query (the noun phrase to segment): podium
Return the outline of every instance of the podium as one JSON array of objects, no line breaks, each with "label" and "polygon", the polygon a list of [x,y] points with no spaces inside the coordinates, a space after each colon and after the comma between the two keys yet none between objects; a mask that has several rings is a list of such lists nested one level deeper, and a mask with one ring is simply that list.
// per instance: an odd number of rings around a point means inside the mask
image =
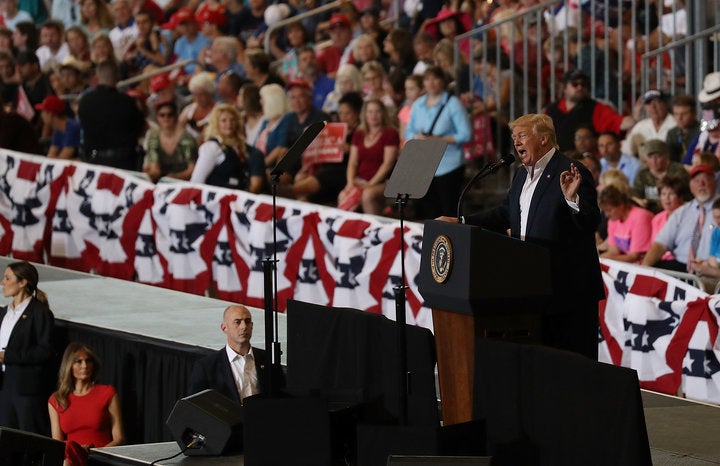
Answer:
[{"label": "podium", "polygon": [[425,222],[419,279],[419,290],[428,306],[432,308],[444,426],[472,421],[474,368],[475,364],[475,338],[492,338],[524,343],[541,343],[541,309],[551,294],[550,258],[548,251],[540,246],[473,226],[431,220]]}]

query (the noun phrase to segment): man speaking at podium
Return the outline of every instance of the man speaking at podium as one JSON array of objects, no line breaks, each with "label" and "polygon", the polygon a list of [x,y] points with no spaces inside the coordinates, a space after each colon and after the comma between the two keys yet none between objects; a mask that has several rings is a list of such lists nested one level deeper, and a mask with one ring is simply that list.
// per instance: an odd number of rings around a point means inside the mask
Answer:
[{"label": "man speaking at podium", "polygon": [[[577,352],[596,360],[598,344],[598,301],[604,298],[604,291],[594,235],[600,219],[597,197],[591,174],[582,164],[576,163],[559,152],[553,123],[550,117],[540,114],[528,114],[517,119],[511,123],[513,145],[524,168],[517,170],[507,196],[501,205],[487,212],[461,217],[462,222],[505,234],[509,229],[511,236],[543,246],[549,250],[551,266],[552,296],[542,311],[543,341],[545,345]],[[457,222],[456,218],[442,217],[437,220]]]}]

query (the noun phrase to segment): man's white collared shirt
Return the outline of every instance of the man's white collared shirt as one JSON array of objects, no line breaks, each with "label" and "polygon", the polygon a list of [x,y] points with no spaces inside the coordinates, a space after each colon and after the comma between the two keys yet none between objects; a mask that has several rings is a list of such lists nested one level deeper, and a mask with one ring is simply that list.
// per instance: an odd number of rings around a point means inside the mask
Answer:
[{"label": "man's white collared shirt", "polygon": [[552,148],[536,162],[534,166],[530,167],[525,167],[528,173],[522,189],[519,201],[520,207],[520,238],[524,241],[526,233],[530,207],[535,189],[544,170],[556,149]]},{"label": "man's white collared shirt", "polygon": [[226,345],[226,352],[229,359],[235,385],[241,400],[249,396],[259,393],[256,367],[252,347],[245,356],[239,355],[228,345]]}]

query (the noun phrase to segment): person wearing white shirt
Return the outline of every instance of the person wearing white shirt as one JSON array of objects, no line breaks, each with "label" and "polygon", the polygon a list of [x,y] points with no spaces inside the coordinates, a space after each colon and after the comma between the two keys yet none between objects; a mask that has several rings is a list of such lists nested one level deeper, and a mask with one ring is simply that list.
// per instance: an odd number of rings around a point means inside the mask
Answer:
[{"label": "person wearing white shirt", "polygon": [[[597,201],[597,193],[592,176],[585,166],[564,156],[559,152],[555,128],[551,117],[543,114],[525,115],[510,123],[513,144],[523,166],[517,170],[506,198],[500,205],[488,211],[461,217],[467,224],[479,226],[501,234],[509,232],[511,236],[547,248],[549,255],[549,270],[537,271],[538,275],[550,273],[552,286],[551,295],[546,303],[538,306],[542,321],[542,340],[545,345],[572,351],[597,359],[598,303],[605,294],[595,242],[595,232],[600,222],[600,213]],[[440,220],[457,222],[457,218],[441,217]]]},{"label": "person wearing white shirt", "polygon": [[0,18],[4,22],[4,26],[14,32],[16,24],[23,22],[29,22],[34,23],[34,19],[28,12],[18,9],[17,0],[0,0]]},{"label": "person wearing white shirt", "polygon": [[253,324],[252,316],[249,310],[243,305],[232,305],[224,310],[221,328],[227,337],[227,342],[225,347],[197,361],[193,367],[190,385],[190,393],[194,394],[207,389],[213,389],[234,401],[241,404],[246,397],[262,393],[264,385],[265,365],[265,351],[252,347],[250,341],[252,336]]},{"label": "person wearing white shirt", "polygon": [[0,308],[0,390],[0,425],[32,432],[47,436],[51,433],[47,405],[47,398],[54,386],[52,333],[54,328],[54,317],[48,306],[47,297],[38,287],[38,273],[34,266],[26,262],[15,262],[8,265],[2,279],[3,296],[12,299],[7,307]]},{"label": "person wearing white shirt", "polygon": [[127,52],[134,46],[136,41],[139,36],[139,31],[134,21],[130,4],[127,0],[114,0],[112,3],[112,12],[116,25],[109,33],[109,37],[113,45],[117,61],[122,62]]},{"label": "person wearing white shirt", "polygon": [[62,64],[65,59],[69,54],[69,49],[68,45],[63,39],[63,24],[56,20],[49,20],[40,27],[40,39],[41,45],[36,51],[40,64],[41,70],[46,73]]},{"label": "person wearing white shirt", "polygon": [[643,96],[643,107],[647,118],[638,121],[628,133],[622,144],[622,152],[626,154],[638,155],[640,147],[644,142],[653,139],[659,139],[665,141],[669,130],[677,126],[677,122],[669,110],[669,106],[667,100],[667,96],[661,90],[651,89],[646,92]]}]

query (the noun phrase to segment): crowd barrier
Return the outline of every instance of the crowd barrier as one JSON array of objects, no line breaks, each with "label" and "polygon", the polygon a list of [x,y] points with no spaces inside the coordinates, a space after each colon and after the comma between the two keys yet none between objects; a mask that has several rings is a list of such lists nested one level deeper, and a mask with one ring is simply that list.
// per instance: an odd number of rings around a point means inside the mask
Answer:
[{"label": "crowd barrier", "polygon": [[[270,197],[188,183],[153,184],[122,171],[95,165],[51,159],[0,150],[0,254],[113,277],[224,299],[262,308],[264,292],[262,260],[272,253],[272,205]],[[654,269],[603,259],[602,268],[608,298],[600,304],[599,360],[636,369],[643,387],[670,394],[679,393],[693,399],[720,403],[720,343],[717,339],[720,299]],[[327,306],[350,307],[395,318],[393,287],[400,283],[399,222],[286,199],[278,199],[278,310],[283,311],[289,298]],[[404,238],[406,276],[408,284],[407,323],[432,329],[432,316],[417,289],[423,226],[407,222]]]}]

